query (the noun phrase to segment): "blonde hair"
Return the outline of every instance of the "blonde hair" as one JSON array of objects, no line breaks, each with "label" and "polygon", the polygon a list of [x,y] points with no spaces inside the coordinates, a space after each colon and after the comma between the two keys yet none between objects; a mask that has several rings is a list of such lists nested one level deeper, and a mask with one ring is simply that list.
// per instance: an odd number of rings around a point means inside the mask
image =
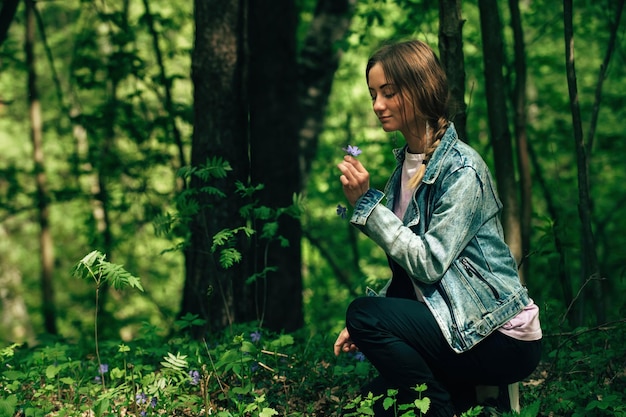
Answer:
[{"label": "blonde hair", "polygon": [[416,119],[426,120],[427,128],[425,154],[423,163],[408,184],[412,187],[416,187],[423,178],[427,165],[438,146],[449,125],[448,115],[449,90],[445,72],[433,50],[426,44],[418,40],[411,40],[398,43],[385,45],[372,55],[367,64],[366,71],[366,79],[369,83],[369,71],[376,63],[381,65],[387,81],[396,87],[401,104],[405,100],[409,100],[415,113]]}]

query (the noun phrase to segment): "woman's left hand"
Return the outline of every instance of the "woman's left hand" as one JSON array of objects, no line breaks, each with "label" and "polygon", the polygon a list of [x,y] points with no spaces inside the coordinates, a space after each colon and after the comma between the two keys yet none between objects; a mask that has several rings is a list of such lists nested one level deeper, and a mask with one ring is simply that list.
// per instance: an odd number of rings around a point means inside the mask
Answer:
[{"label": "woman's left hand", "polygon": [[369,181],[369,173],[362,165],[359,160],[349,155],[346,155],[343,161],[337,165],[342,174],[340,178],[343,188],[344,193],[349,203],[353,206],[355,205],[357,200],[370,188]]},{"label": "woman's left hand", "polygon": [[351,339],[350,335],[346,327],[340,333],[334,345],[334,355],[338,355],[342,352],[353,352],[358,350],[356,346]]}]

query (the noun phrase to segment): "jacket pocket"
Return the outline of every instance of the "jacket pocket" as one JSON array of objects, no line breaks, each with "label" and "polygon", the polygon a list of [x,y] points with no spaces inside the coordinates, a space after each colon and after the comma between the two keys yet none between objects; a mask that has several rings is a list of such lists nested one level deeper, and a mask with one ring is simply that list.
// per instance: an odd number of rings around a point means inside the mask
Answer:
[{"label": "jacket pocket", "polygon": [[480,273],[467,257],[464,257],[459,260],[461,264],[465,270],[467,275],[471,278],[476,278],[486,286],[487,286],[497,301],[501,297],[496,287],[487,279]]}]

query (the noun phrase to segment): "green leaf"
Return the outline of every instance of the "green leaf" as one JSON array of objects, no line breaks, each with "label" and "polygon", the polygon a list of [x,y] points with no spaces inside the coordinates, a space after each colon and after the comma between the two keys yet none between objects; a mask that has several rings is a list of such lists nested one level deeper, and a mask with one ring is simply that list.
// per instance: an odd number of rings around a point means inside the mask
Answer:
[{"label": "green leaf", "polygon": [[383,407],[386,411],[387,410],[393,406],[396,401],[395,398],[390,397],[386,397],[383,401]]},{"label": "green leaf", "polygon": [[62,377],[64,378],[60,378],[60,381],[65,384],[68,385],[72,385],[76,382],[73,378],[69,377]]},{"label": "green leaf", "polygon": [[423,398],[421,399],[416,399],[414,402],[415,407],[423,413],[427,413],[430,407],[431,402],[430,398]]},{"label": "green leaf", "polygon": [[269,240],[270,239],[277,235],[279,224],[278,226],[278,222],[269,222],[264,224],[262,230],[261,237]]},{"label": "green leaf", "polygon": [[18,400],[16,395],[10,395],[4,399],[0,399],[0,417],[11,417],[15,415],[17,406]]},{"label": "green leaf", "polygon": [[272,408],[268,408],[266,407],[264,408],[263,408],[259,415],[259,417],[268,417],[278,415],[278,412]]},{"label": "green leaf", "polygon": [[234,248],[229,248],[221,251],[219,260],[220,266],[226,269],[230,268],[236,263],[241,262],[242,256],[240,252]]},{"label": "green leaf", "polygon": [[46,377],[50,379],[51,379],[55,378],[61,369],[61,367],[59,366],[53,365],[49,365],[46,369]]},{"label": "green leaf", "polygon": [[270,219],[274,217],[274,211],[270,208],[266,206],[261,206],[254,209],[254,214],[256,218],[262,220],[266,220]]},{"label": "green leaf", "polygon": [[163,357],[165,361],[161,363],[164,367],[181,371],[187,368],[188,364],[186,360],[187,355],[181,355],[178,351],[175,357],[173,354],[168,352],[167,356]]},{"label": "green leaf", "polygon": [[9,380],[17,380],[22,378],[26,376],[27,375],[21,372],[12,370],[9,370],[2,373],[3,377]]},{"label": "green leaf", "polygon": [[98,250],[94,250],[88,254],[77,263],[74,267],[71,272],[72,276],[82,279],[94,279],[97,281],[101,278],[98,270],[99,266],[105,259],[105,255]]},{"label": "green leaf", "polygon": [[213,237],[213,242],[211,248],[211,252],[215,252],[215,251],[218,246],[222,246],[226,244],[233,236],[235,232],[231,229],[222,229],[222,230],[216,233]]}]

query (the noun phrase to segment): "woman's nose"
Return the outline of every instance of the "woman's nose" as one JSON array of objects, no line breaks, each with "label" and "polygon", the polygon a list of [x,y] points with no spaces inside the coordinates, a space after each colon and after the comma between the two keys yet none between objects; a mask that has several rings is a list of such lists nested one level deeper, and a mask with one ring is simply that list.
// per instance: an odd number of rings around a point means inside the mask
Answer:
[{"label": "woman's nose", "polygon": [[379,97],[377,97],[373,102],[373,110],[378,113],[379,112],[385,109],[385,106],[383,100]]}]

